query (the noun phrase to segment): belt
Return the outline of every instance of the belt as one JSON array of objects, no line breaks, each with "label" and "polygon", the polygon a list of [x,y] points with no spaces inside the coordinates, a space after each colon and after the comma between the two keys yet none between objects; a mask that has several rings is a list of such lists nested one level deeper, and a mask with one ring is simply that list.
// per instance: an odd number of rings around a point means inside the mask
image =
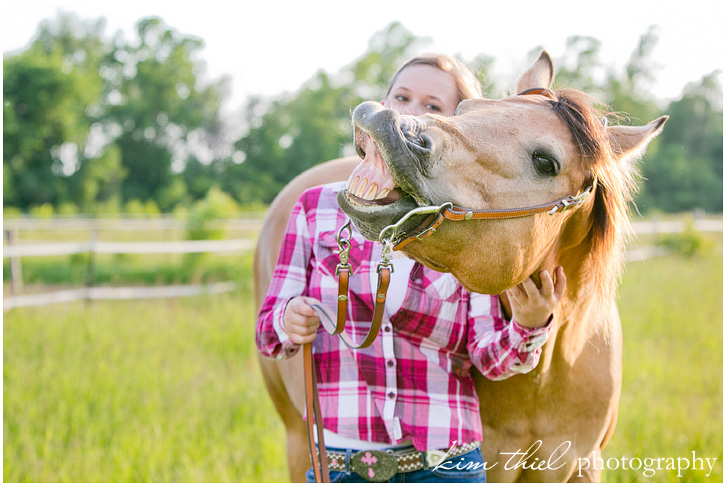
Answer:
[{"label": "belt", "polygon": [[448,450],[419,451],[412,447],[396,450],[383,450],[361,451],[351,455],[349,463],[346,459],[348,452],[338,452],[327,450],[326,455],[329,471],[346,472],[354,472],[363,479],[370,482],[383,482],[388,480],[399,473],[412,472],[427,468],[434,467],[447,458],[457,457],[472,451],[480,447],[482,442],[475,441],[460,445]]}]

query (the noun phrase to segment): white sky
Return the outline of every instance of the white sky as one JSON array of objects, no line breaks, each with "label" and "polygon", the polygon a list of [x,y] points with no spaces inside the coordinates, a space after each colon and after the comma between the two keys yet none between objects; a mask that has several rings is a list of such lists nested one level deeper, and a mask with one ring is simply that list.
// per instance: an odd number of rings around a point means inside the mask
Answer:
[{"label": "white sky", "polygon": [[106,18],[109,39],[117,30],[125,31],[127,40],[132,37],[134,23],[142,17],[156,15],[181,33],[202,38],[206,44],[200,55],[207,65],[207,76],[214,79],[226,73],[232,80],[231,107],[238,108],[249,94],[269,95],[295,90],[321,68],[332,73],[362,55],[373,34],[397,19],[415,35],[434,39],[427,49],[453,54],[469,60],[480,52],[495,57],[494,71],[500,79],[513,79],[524,66],[527,51],[542,45],[556,58],[564,53],[566,39],[575,34],[595,37],[602,42],[601,59],[605,64],[622,68],[650,25],[659,25],[659,41],[653,57],[660,68],[652,91],[660,98],[677,98],[685,84],[723,67],[726,26],[724,20],[725,2],[721,0],[628,0],[556,0],[544,1],[410,0],[405,2],[373,0],[354,2],[343,0],[332,1],[218,0],[195,1],[139,0],[108,1],[96,0],[14,0],[2,2],[2,45],[4,54],[21,49],[30,42],[40,21],[55,18],[58,11],[73,12],[83,19]]}]

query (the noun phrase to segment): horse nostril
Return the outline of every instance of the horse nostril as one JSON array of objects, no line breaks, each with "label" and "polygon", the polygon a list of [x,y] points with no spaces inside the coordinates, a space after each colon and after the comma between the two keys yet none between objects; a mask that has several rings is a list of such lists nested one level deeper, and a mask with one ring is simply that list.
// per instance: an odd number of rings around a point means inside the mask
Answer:
[{"label": "horse nostril", "polygon": [[423,133],[419,135],[419,138],[421,142],[421,147],[428,150],[428,151],[432,150],[434,145],[432,140],[427,134]]},{"label": "horse nostril", "polygon": [[428,157],[431,153],[433,144],[431,139],[424,134],[419,134],[413,137],[407,137],[406,139],[407,145],[412,152],[417,156],[422,157]]}]

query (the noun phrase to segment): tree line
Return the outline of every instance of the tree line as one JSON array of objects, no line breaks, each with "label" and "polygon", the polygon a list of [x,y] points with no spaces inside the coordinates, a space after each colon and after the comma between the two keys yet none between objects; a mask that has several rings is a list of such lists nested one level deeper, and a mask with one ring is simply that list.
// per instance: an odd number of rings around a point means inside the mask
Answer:
[{"label": "tree line", "polygon": [[[334,74],[319,70],[295,92],[270,97],[252,96],[234,117],[225,116],[222,109],[229,92],[229,79],[206,80],[199,53],[204,41],[181,33],[157,18],[144,18],[136,24],[135,38],[129,41],[118,34],[111,39],[105,37],[103,20],[87,21],[65,14],[41,24],[27,49],[4,57],[3,92],[3,205],[7,211],[31,212],[40,207],[58,213],[172,212],[209,197],[226,198],[227,207],[266,205],[292,177],[320,162],[353,153],[349,110],[364,100],[382,98],[386,86],[398,66],[426,45],[427,39],[416,36],[397,22],[372,36],[367,51]],[[676,212],[697,209],[721,213],[723,201],[722,161],[723,157],[722,88],[718,72],[710,73],[684,87],[681,98],[659,103],[648,89],[657,73],[650,55],[657,42],[657,28],[645,32],[622,69],[605,67],[599,59],[600,42],[593,37],[574,36],[568,39],[554,86],[583,89],[595,95],[616,112],[627,113],[635,123],[645,123],[665,112],[671,117],[663,134],[651,145],[642,165],[643,180],[637,202],[640,211]],[[495,59],[483,53],[472,60],[464,59],[480,77],[490,98],[505,95],[490,72]]]}]

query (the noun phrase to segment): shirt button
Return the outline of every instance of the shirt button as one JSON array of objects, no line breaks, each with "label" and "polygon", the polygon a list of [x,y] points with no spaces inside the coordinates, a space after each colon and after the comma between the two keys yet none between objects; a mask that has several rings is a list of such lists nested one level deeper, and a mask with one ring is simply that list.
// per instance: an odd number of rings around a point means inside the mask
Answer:
[{"label": "shirt button", "polygon": [[388,367],[393,367],[395,363],[394,362],[393,360],[388,360],[386,364],[387,364]]},{"label": "shirt button", "polygon": [[389,325],[385,325],[387,326],[384,326],[383,330],[385,331],[383,332],[391,332],[391,326]]},{"label": "shirt button", "polygon": [[388,394],[388,398],[391,399],[395,398],[396,395],[395,392],[389,392]]}]

